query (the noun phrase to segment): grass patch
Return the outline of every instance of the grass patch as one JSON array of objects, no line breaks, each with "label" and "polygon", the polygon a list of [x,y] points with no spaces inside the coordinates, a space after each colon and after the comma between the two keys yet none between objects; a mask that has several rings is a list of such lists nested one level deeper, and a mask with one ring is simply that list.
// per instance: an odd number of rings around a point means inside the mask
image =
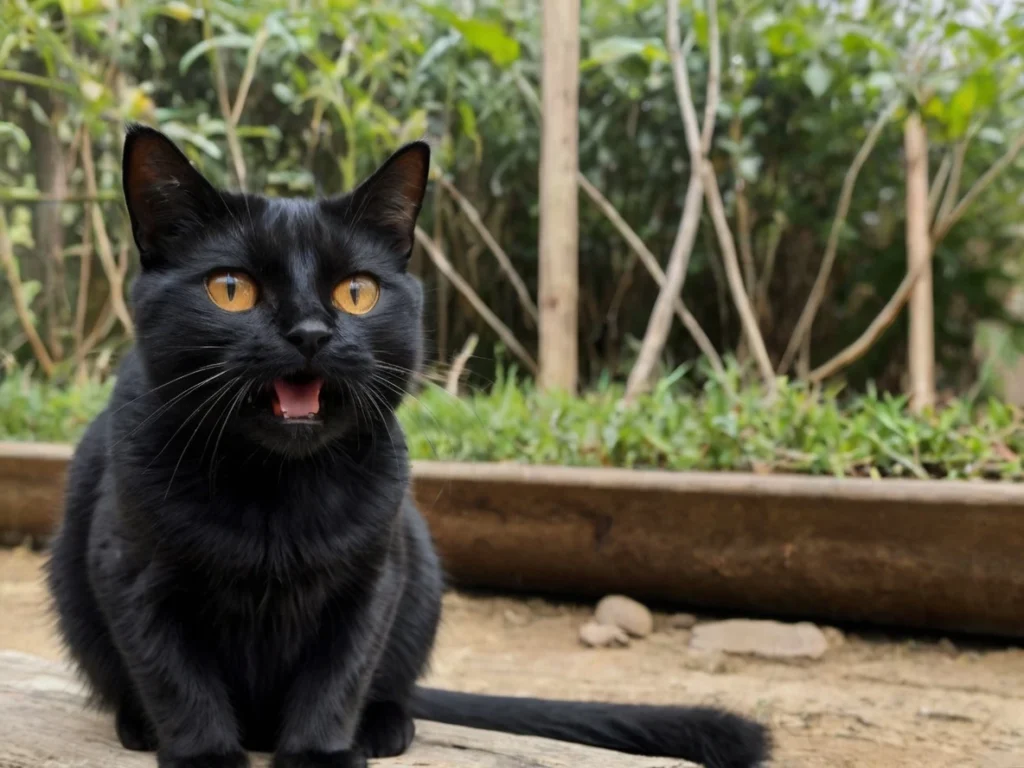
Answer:
[{"label": "grass patch", "polygon": [[31,378],[25,373],[13,372],[0,379],[0,439],[51,442],[77,441],[90,422],[104,407],[113,388],[113,379],[101,383],[92,380],[67,386],[61,386]]},{"label": "grass patch", "polygon": [[407,402],[401,414],[416,458],[687,470],[780,472],[838,476],[974,478],[1024,480],[1024,412],[994,399],[976,405],[959,399],[921,416],[910,414],[904,398],[874,393],[845,397],[836,389],[816,391],[799,384],[781,382],[777,398],[768,406],[759,387],[739,387],[740,375],[734,369],[723,379],[710,379],[697,389],[684,383],[681,370],[660,382],[653,392],[627,406],[622,403],[622,386],[605,383],[579,397],[541,393],[530,383],[505,375],[489,390],[458,401],[432,387]]},{"label": "grass patch", "polygon": [[[769,406],[758,387],[740,387],[738,370],[694,387],[680,370],[660,382],[654,391],[629,405],[622,404],[622,387],[607,381],[579,397],[543,393],[514,374],[503,374],[490,389],[457,400],[431,384],[407,400],[400,413],[413,458],[467,461],[509,461],[522,463],[852,476],[1024,480],[1024,412],[994,399],[979,403],[955,400],[919,417],[908,412],[905,399],[872,392],[854,396],[782,382],[777,398]],[[0,382],[0,439],[75,441],[109,396],[110,382],[59,387],[20,376],[9,376]]]}]

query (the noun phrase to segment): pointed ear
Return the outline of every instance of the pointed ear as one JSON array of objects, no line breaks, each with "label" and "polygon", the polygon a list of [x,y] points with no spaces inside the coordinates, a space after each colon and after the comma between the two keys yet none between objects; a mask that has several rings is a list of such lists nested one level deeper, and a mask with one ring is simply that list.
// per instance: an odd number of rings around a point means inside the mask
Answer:
[{"label": "pointed ear", "polygon": [[123,187],[134,235],[144,266],[152,262],[154,251],[171,239],[195,231],[224,212],[225,206],[219,194],[170,139],[160,132],[145,126],[134,124],[128,127],[123,156]]},{"label": "pointed ear", "polygon": [[369,227],[393,239],[396,248],[407,254],[412,249],[415,227],[426,191],[430,161],[430,148],[426,142],[418,141],[400,148],[376,171],[347,197],[348,217],[351,223]]}]

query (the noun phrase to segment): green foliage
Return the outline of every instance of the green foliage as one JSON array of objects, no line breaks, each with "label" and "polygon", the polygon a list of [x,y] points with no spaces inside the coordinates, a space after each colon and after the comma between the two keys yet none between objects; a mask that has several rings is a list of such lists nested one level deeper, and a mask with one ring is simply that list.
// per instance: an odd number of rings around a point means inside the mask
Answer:
[{"label": "green foliage", "polygon": [[976,478],[1024,480],[1024,412],[995,400],[979,404],[957,399],[921,417],[909,414],[905,400],[871,391],[867,395],[842,398],[837,390],[813,391],[800,384],[783,383],[775,401],[768,405],[758,387],[741,388],[739,369],[733,365],[725,378],[710,377],[698,390],[681,384],[682,368],[660,382],[652,393],[626,405],[621,386],[606,383],[578,398],[543,393],[511,374],[501,377],[491,391],[456,400],[439,388],[429,388],[407,403],[401,413],[414,458],[693,470],[780,472],[842,476]]},{"label": "green foliage", "polygon": [[67,386],[32,379],[27,372],[17,372],[0,378],[0,439],[9,439],[57,442],[78,439],[90,421],[106,404],[112,390],[113,381],[99,382],[93,381]]},{"label": "green foliage", "polygon": [[[593,390],[580,397],[543,394],[513,372],[502,374],[490,390],[459,399],[430,384],[407,400],[400,412],[413,458],[464,461],[485,461],[694,470],[781,472],[841,476],[979,478],[1024,481],[1024,412],[995,400],[978,403],[957,399],[921,417],[909,414],[904,400],[870,391],[864,396],[844,397],[836,390],[813,391],[799,384],[783,384],[775,401],[767,406],[758,387],[743,388],[739,368],[732,365],[724,378],[709,377],[699,388],[685,383],[683,368],[663,379],[653,391],[629,405],[622,403],[622,388],[604,377]],[[0,381],[0,439],[59,441],[76,441],[110,396],[111,384],[90,382],[62,387],[17,374]]]},{"label": "green foliage", "polygon": [[[473,203],[531,288],[535,290],[539,121],[522,91],[538,87],[540,56],[539,0],[478,0],[454,4],[423,0],[254,0],[44,0],[0,2],[0,191],[35,236],[15,243],[24,281],[39,285],[31,307],[55,358],[69,358],[91,328],[103,328],[106,289],[94,260],[91,285],[80,291],[80,251],[88,239],[89,207],[68,202],[56,219],[32,199],[60,193],[59,176],[48,169],[55,145],[69,157],[66,194],[84,195],[83,167],[74,153],[83,130],[92,138],[99,199],[115,253],[132,247],[118,182],[120,137],[125,119],[159,124],[218,185],[238,183],[213,64],[223,64],[231,107],[250,62],[252,78],[236,129],[250,190],[275,195],[332,194],[352,185],[399,143],[425,135],[434,145],[437,165]],[[720,3],[724,72],[713,159],[733,219],[741,190],[749,202],[753,261],[764,288],[758,309],[769,349],[776,358],[784,349],[821,257],[844,174],[877,113],[891,100],[924,110],[932,137],[932,168],[953,156],[958,142],[968,140],[960,192],[976,180],[1024,128],[1024,91],[1021,76],[1024,18],[1018,4],[928,0],[855,2],[728,0]],[[580,166],[659,257],[669,253],[679,216],[689,160],[665,46],[665,3],[661,0],[588,0],[581,8]],[[860,333],[905,275],[900,118],[884,131],[857,184],[830,290],[814,328],[812,363],[821,362]],[[1006,266],[1021,260],[1021,236],[1012,229],[1024,180],[1020,161],[969,212],[936,252],[936,318],[943,385],[962,389],[975,370],[969,349],[977,322],[1001,318]],[[627,370],[657,290],[602,214],[581,198],[581,343],[586,377]],[[439,193],[428,202],[423,224],[440,238],[455,266],[528,347],[537,331],[519,308],[514,291],[452,201]],[[736,348],[740,329],[727,297],[716,244],[705,226],[692,259],[684,299],[720,350]],[[417,252],[412,263],[427,283],[429,329],[437,354],[446,359],[471,332],[481,334],[480,359],[492,359],[492,334]],[[870,378],[898,389],[905,333],[897,325],[850,375],[858,387]],[[703,3],[682,2],[684,31],[694,29],[697,44],[686,60],[699,102],[707,79],[707,18]],[[32,355],[17,324],[0,319],[0,345],[24,362]],[[693,357],[690,338],[676,328],[667,362]],[[115,323],[89,355],[124,342]],[[86,300],[85,335],[74,330],[78,295]],[[8,287],[0,282],[0,308],[9,306]],[[59,267],[45,258],[49,246],[59,250]]]}]

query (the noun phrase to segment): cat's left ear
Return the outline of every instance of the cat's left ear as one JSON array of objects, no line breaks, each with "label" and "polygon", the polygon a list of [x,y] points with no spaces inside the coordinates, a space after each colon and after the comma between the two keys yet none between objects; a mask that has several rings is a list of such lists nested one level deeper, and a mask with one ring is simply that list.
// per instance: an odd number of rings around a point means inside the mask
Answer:
[{"label": "cat's left ear", "polygon": [[144,267],[154,264],[168,251],[172,251],[174,238],[199,232],[206,225],[225,213],[225,203],[216,190],[167,136],[149,127],[133,124],[128,127],[123,155],[123,189],[134,235]]},{"label": "cat's left ear", "polygon": [[426,142],[417,141],[400,148],[374,173],[341,202],[327,201],[329,207],[343,202],[346,208],[346,222],[351,225],[368,227],[393,240],[396,249],[406,254],[412,250],[415,228],[426,191],[430,162],[430,148]]}]

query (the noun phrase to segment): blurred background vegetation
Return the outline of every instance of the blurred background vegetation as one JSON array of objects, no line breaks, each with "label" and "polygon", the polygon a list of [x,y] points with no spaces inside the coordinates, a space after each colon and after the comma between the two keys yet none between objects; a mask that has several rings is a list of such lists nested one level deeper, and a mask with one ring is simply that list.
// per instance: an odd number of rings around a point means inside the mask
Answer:
[{"label": "blurred background vegetation", "polygon": [[[350,187],[401,142],[425,136],[435,147],[435,182],[421,223],[456,271],[531,354],[536,348],[536,297],[540,120],[536,105],[541,57],[540,0],[465,0],[440,4],[414,0],[206,0],[7,0],[0,7],[0,241],[0,346],[12,377],[29,371],[55,382],[101,383],[132,335],[123,296],[136,266],[120,190],[119,159],[124,122],[136,119],[162,128],[218,184],[274,195],[330,194]],[[860,336],[907,275],[903,121],[920,113],[928,129],[933,218],[938,222],[989,169],[1006,162],[936,246],[934,254],[935,345],[940,393],[985,394],[995,385],[991,372],[1019,358],[1024,332],[1013,302],[1024,284],[1024,160],[1013,149],[1024,133],[1024,13],[1013,0],[730,0],[719,5],[723,65],[712,162],[743,253],[747,287],[773,364],[782,357],[820,266],[848,170],[876,122],[880,131],[854,186],[822,307],[815,318],[808,355],[816,366]],[[578,167],[663,264],[676,235],[690,163],[666,44],[663,0],[588,0],[582,4]],[[613,387],[629,374],[658,289],[605,213],[580,195],[580,376],[584,388]],[[427,286],[430,360],[445,368],[474,334],[480,341],[468,363],[476,383],[494,381],[501,344],[492,329],[418,245],[412,264]],[[704,222],[697,237],[682,298],[720,353],[737,360],[740,379],[748,357],[712,227]],[[903,316],[838,377],[850,391],[905,391],[907,336]],[[685,62],[699,103],[708,78],[708,17],[703,2],[681,3],[682,29],[693,34]],[[699,356],[689,334],[675,327],[663,354],[663,373]],[[526,300],[495,259],[481,231],[499,244],[526,285]]]}]

